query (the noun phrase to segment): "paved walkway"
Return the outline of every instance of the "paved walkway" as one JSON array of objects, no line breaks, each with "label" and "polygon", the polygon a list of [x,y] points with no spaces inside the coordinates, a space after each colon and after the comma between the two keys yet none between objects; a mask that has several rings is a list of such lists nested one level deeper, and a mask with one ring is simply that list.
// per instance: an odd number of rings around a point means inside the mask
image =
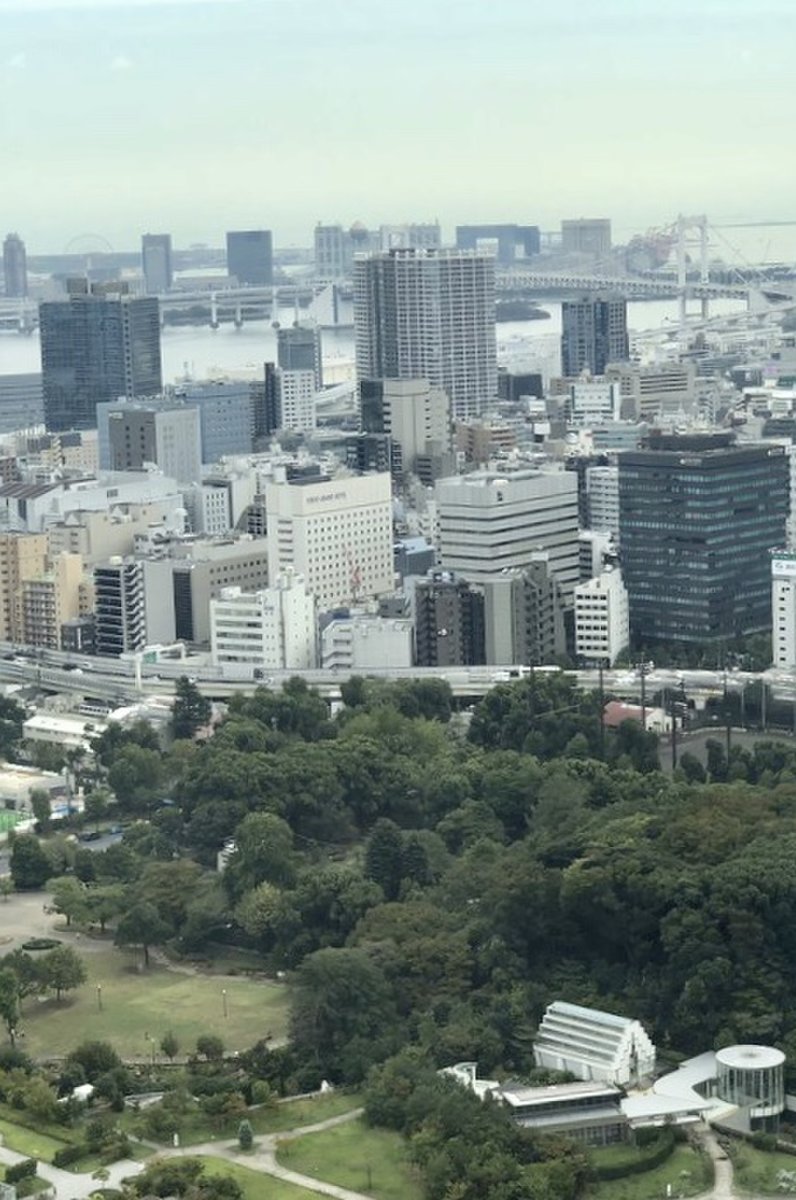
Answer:
[{"label": "paved walkway", "polygon": [[[236,1140],[210,1142],[178,1148],[159,1148],[152,1157],[197,1157],[210,1156],[238,1164],[337,1200],[372,1200],[372,1197],[292,1171],[277,1162],[276,1155],[279,1142],[326,1130],[356,1119],[361,1115],[363,1109],[356,1109],[317,1123],[274,1134],[257,1136],[253,1152],[242,1152]],[[123,1179],[138,1174],[147,1164],[133,1160],[122,1160],[108,1167],[108,1179],[100,1183],[90,1174],[73,1173],[38,1161],[37,1174],[52,1185],[58,1200],[86,1200],[98,1189],[104,1187],[119,1188]],[[0,1146],[0,1163],[14,1165],[24,1160],[26,1156]]]}]

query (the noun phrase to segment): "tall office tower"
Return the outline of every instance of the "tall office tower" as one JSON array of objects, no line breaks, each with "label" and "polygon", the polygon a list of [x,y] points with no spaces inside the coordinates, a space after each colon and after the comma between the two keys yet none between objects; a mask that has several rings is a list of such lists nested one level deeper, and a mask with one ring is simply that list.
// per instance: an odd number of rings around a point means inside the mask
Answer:
[{"label": "tall office tower", "polygon": [[95,641],[97,654],[117,657],[125,652],[142,649],[146,642],[146,618],[143,569],[142,562],[134,559],[117,557],[94,567],[95,619]]},{"label": "tall office tower", "polygon": [[529,566],[538,551],[547,551],[550,570],[557,578],[566,603],[571,604],[574,587],[579,579],[578,504],[577,479],[572,472],[529,470],[516,471],[508,476],[495,472],[481,472],[440,480],[435,487],[440,532],[439,549],[442,566],[471,581],[477,581],[504,570]]},{"label": "tall office tower", "polygon": [[427,461],[438,459],[449,475],[455,468],[452,452],[451,400],[443,389],[432,387],[424,380],[387,379],[383,380],[362,380],[360,384],[360,417],[362,430],[367,434],[385,434],[391,439],[391,467],[394,477],[401,479],[410,473],[421,474],[425,469]]},{"label": "tall office tower", "polygon": [[226,379],[182,383],[176,393],[187,407],[195,407],[199,409],[203,463],[212,464],[227,456],[250,453],[252,449],[255,423],[255,396],[249,382]]},{"label": "tall office tower", "polygon": [[550,570],[549,557],[545,552],[538,552],[525,569],[508,571],[483,579],[479,586],[484,595],[485,643],[486,663],[498,665],[551,665],[566,652],[563,596],[557,578]]},{"label": "tall office tower", "polygon": [[198,482],[202,476],[200,410],[167,398],[156,398],[151,401],[132,401],[98,406],[98,428],[100,432],[100,467],[116,471],[140,471],[147,464],[156,464],[165,475],[184,485]]},{"label": "tall office tower", "polygon": [[3,241],[3,265],[5,296],[10,297],[26,297],[28,291],[26,249],[23,240],[15,233],[9,233]]},{"label": "tall office tower", "polygon": [[150,396],[162,392],[159,309],[157,298],[134,297],[116,292],[89,292],[84,282],[81,291],[73,291],[68,300],[42,303],[39,310],[45,423],[50,431],[90,428],[97,426],[97,404],[125,397]]},{"label": "tall office tower", "polygon": [[583,296],[579,301],[562,301],[562,325],[561,348],[562,374],[566,377],[575,377],[585,370],[594,375],[603,375],[608,364],[629,360],[629,344],[627,322],[627,300],[623,297],[612,295]]},{"label": "tall office tower", "polygon": [[611,253],[612,244],[611,223],[610,219],[583,219],[561,220],[561,241],[562,251],[567,254],[588,255],[598,258],[606,257]]},{"label": "tall office tower", "polygon": [[426,579],[416,581],[414,592],[414,603],[416,658],[417,665],[431,667],[447,667],[484,664],[485,660],[484,641],[484,599],[480,592],[465,581],[446,571],[432,571]]},{"label": "tall office tower", "polygon": [[322,337],[320,327],[314,322],[305,321],[279,328],[277,332],[277,356],[278,366],[284,370],[312,371],[314,375],[314,391],[320,390],[323,385],[322,356]]},{"label": "tall office tower", "polygon": [[491,404],[497,392],[494,259],[487,255],[462,251],[394,251],[354,259],[354,309],[358,379],[426,379],[432,387],[445,389],[451,400],[454,418],[461,419],[476,415]]},{"label": "tall office tower", "polygon": [[635,641],[647,644],[653,641],[698,642],[722,640],[771,629],[771,549],[784,545],[789,499],[788,459],[783,445],[734,445],[730,434],[708,436],[650,436],[648,448],[619,454],[619,527],[622,556],[622,571],[629,596],[631,633]]},{"label": "tall office tower", "polygon": [[394,588],[391,478],[387,473],[333,478],[325,477],[275,481],[266,485],[265,494],[267,525],[269,579],[293,567],[305,578],[307,589],[316,596],[320,611],[392,592]]},{"label": "tall office tower", "polygon": [[172,246],[170,234],[145,234],[142,238],[142,263],[146,292],[150,294],[161,294],[170,290],[173,278],[172,265]]},{"label": "tall office tower", "polygon": [[227,268],[228,274],[235,277],[241,286],[271,286],[273,282],[273,253],[272,234],[270,230],[249,230],[247,231],[231,231],[226,233]]},{"label": "tall office tower", "polygon": [[466,250],[486,250],[494,253],[500,264],[509,265],[518,259],[529,258],[540,253],[540,231],[538,226],[524,226],[513,224],[485,224],[456,226],[456,244],[458,248]]}]

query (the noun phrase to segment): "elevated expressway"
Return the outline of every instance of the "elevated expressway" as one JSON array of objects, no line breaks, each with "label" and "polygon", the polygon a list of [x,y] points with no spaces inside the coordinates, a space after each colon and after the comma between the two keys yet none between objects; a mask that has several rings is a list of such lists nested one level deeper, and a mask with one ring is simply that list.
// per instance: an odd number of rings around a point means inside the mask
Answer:
[{"label": "elevated expressway", "polygon": [[[171,696],[178,678],[187,675],[208,699],[223,700],[261,685],[278,689],[287,679],[298,675],[330,701],[340,700],[340,685],[352,674],[366,674],[393,681],[404,679],[445,679],[456,698],[477,700],[497,685],[531,673],[525,666],[385,669],[356,672],[319,670],[264,672],[262,678],[254,678],[252,669],[233,675],[207,665],[197,657],[143,663],[142,656],[126,660],[83,656],[48,650],[21,650],[0,643],[0,682],[95,699],[117,707],[151,696]],[[684,688],[688,696],[698,700],[722,694],[725,687],[735,692],[762,680],[778,698],[796,699],[796,675],[772,669],[762,673],[660,669],[646,672],[644,684],[648,700],[656,691]],[[602,683],[606,693],[631,699],[641,696],[641,673],[631,670],[604,670]],[[600,676],[596,669],[567,672],[582,688],[598,688]],[[540,673],[558,673],[557,667],[535,668]]]}]

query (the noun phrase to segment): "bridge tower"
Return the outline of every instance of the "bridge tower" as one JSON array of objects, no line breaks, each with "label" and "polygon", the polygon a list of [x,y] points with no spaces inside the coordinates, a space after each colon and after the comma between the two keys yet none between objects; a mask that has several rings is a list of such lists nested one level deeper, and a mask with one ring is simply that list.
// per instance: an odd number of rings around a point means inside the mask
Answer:
[{"label": "bridge tower", "polygon": [[[697,251],[697,259],[699,271],[699,282],[706,285],[709,281],[709,252],[708,221],[706,215],[690,216],[680,214],[676,221],[677,243],[677,275],[680,331],[682,335],[685,331],[688,316],[687,305],[689,294],[688,268],[691,258],[689,251]],[[707,294],[703,294],[701,301],[701,317],[706,320],[709,315],[709,302]]]}]

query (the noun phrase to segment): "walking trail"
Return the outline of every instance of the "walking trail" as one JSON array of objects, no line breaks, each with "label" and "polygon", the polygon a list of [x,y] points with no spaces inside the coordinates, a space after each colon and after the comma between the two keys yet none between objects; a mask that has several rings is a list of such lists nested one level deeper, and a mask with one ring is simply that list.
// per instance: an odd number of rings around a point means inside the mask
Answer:
[{"label": "walking trail", "polygon": [[[275,1134],[257,1136],[253,1151],[243,1153],[235,1140],[209,1142],[182,1148],[161,1148],[154,1157],[189,1157],[212,1156],[255,1170],[336,1200],[372,1200],[372,1197],[292,1171],[277,1162],[276,1155],[279,1142],[326,1130],[358,1118],[363,1110],[359,1108],[320,1122]],[[146,1163],[132,1160],[121,1160],[108,1168],[108,1179],[101,1182],[88,1173],[80,1174],[60,1169],[39,1161],[36,1172],[51,1185],[58,1200],[86,1200],[100,1188],[119,1188],[123,1179],[137,1174],[145,1168]],[[24,1160],[26,1156],[0,1146],[0,1164],[13,1165]]]}]

